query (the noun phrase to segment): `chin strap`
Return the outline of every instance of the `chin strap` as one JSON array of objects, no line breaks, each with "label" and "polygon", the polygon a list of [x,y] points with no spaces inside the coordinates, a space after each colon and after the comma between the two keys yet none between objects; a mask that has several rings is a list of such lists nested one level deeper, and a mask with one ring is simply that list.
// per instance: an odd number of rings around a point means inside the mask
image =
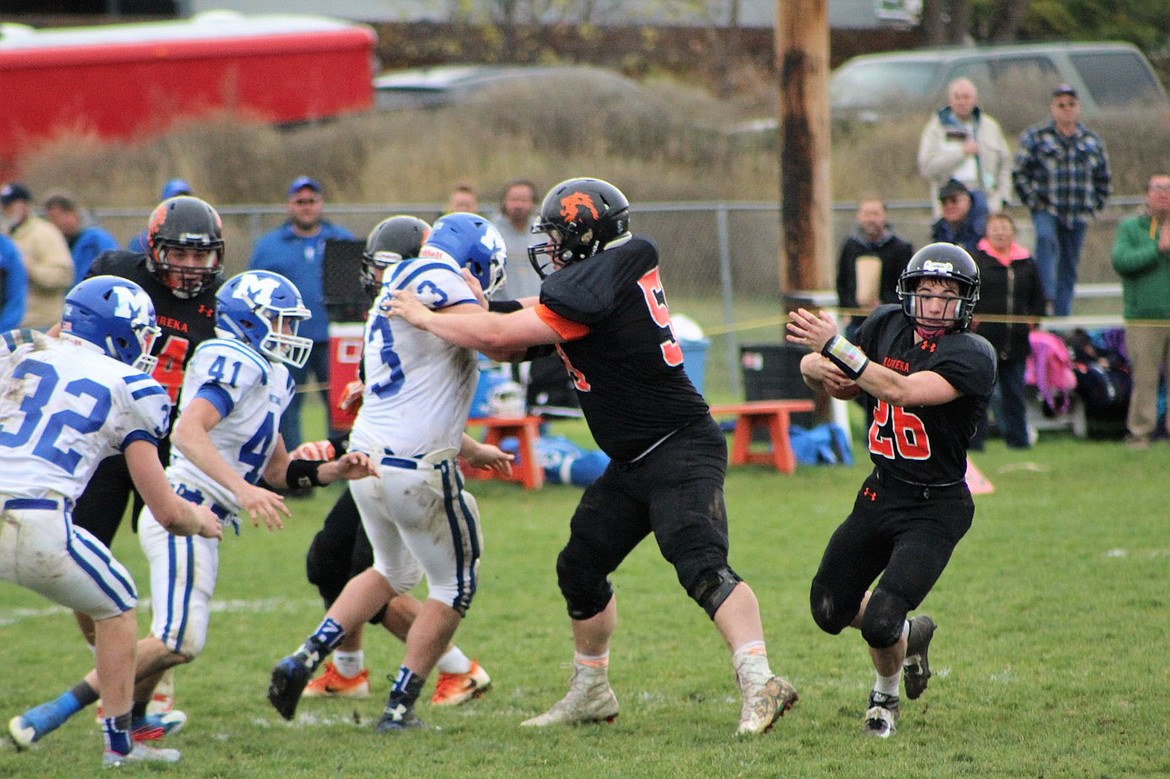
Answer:
[{"label": "chin strap", "polygon": [[930,340],[939,337],[948,331],[946,328],[935,328],[929,329],[916,324],[915,329],[918,335],[925,340]]}]

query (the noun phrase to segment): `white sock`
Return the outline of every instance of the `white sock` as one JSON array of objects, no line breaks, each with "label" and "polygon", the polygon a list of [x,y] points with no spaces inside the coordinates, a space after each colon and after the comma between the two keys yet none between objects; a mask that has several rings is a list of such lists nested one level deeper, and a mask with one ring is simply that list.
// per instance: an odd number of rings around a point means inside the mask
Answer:
[{"label": "white sock", "polygon": [[886,677],[876,673],[876,679],[874,687],[874,691],[887,695],[897,697],[899,694],[899,687],[902,676],[902,672],[900,668],[894,675]]},{"label": "white sock", "polygon": [[454,646],[441,656],[437,662],[436,667],[440,673],[453,674],[467,674],[471,669],[471,661],[458,647]]},{"label": "white sock", "polygon": [[757,686],[762,686],[772,677],[764,641],[751,641],[736,649],[732,656],[732,662],[737,678],[742,688],[745,684]]},{"label": "white sock", "polygon": [[338,651],[334,652],[334,665],[340,675],[347,678],[353,678],[358,676],[364,669],[364,651],[360,649],[355,651]]},{"label": "white sock", "polygon": [[575,665],[579,667],[595,670],[607,671],[609,663],[609,653],[607,650],[604,654],[595,656],[585,655],[575,651],[574,660]]}]

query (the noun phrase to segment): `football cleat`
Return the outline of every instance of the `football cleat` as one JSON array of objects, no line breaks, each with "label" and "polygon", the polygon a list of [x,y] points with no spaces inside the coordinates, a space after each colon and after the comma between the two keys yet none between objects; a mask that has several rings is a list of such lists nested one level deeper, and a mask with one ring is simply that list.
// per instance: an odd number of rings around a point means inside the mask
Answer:
[{"label": "football cleat", "polygon": [[310,670],[294,655],[282,659],[273,669],[267,695],[269,701],[285,720],[293,720],[301,695],[309,680]]},{"label": "football cleat", "polygon": [[739,724],[737,730],[737,735],[758,735],[768,732],[777,720],[797,702],[799,697],[794,687],[782,677],[774,676],[761,687],[744,697]]},{"label": "football cleat", "polygon": [[154,741],[159,740],[167,736],[176,734],[182,730],[187,721],[187,715],[181,711],[173,710],[164,714],[148,714],[141,718],[133,720],[131,724],[131,735],[134,742]]},{"label": "football cleat", "polygon": [[159,763],[177,763],[180,759],[180,751],[173,749],[154,748],[140,743],[134,743],[130,753],[124,754],[110,750],[103,751],[102,768],[114,768],[129,764],[150,762]]},{"label": "football cleat", "polygon": [[898,720],[900,716],[899,696],[886,695],[872,690],[869,699],[868,706],[863,723],[863,733],[868,736],[879,738],[888,738],[896,733]]},{"label": "football cleat", "polygon": [[364,669],[355,677],[345,677],[336,668],[335,663],[326,661],[324,672],[307,684],[303,692],[303,697],[309,698],[318,697],[346,697],[364,699],[369,697],[370,690],[368,669]]},{"label": "football cleat", "polygon": [[400,702],[392,706],[388,703],[375,728],[375,733],[383,733],[419,729],[429,729],[428,725],[416,716],[412,706],[408,706]]},{"label": "football cleat", "polygon": [[62,725],[71,715],[63,709],[57,699],[37,706],[10,720],[8,726],[10,735],[19,750],[30,746]]},{"label": "football cleat", "polygon": [[570,725],[597,722],[613,722],[619,712],[618,702],[608,682],[607,670],[576,666],[570,682],[570,691],[546,712],[521,723],[522,727],[543,727],[551,725]]},{"label": "football cleat", "polygon": [[920,615],[910,619],[910,628],[907,643],[907,651],[903,667],[904,690],[909,700],[916,700],[926,689],[931,675],[928,662],[928,648],[937,626],[929,616]]},{"label": "football cleat", "polygon": [[439,673],[434,694],[432,700],[432,705],[449,706],[458,705],[479,697],[491,688],[491,680],[489,674],[473,659],[468,672],[460,674]]}]

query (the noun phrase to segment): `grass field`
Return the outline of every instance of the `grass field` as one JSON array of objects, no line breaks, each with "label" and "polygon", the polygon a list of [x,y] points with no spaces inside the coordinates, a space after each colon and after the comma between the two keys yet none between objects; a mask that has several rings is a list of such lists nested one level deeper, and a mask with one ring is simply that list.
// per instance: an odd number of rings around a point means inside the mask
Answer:
[{"label": "grass field", "polygon": [[[375,694],[367,701],[303,701],[296,722],[286,723],[268,706],[264,694],[271,665],[295,648],[320,619],[320,606],[303,573],[304,550],[336,493],[331,488],[292,503],[295,516],[282,533],[251,528],[223,542],[217,605],[205,654],[177,674],[179,701],[191,721],[169,744],[184,751],[180,765],[139,771],[189,777],[674,777],[1129,777],[1170,775],[1167,586],[1170,557],[1166,502],[1170,447],[1162,442],[1146,453],[1129,453],[1117,442],[1081,441],[1047,433],[1032,452],[1012,452],[994,440],[977,463],[995,485],[996,493],[978,497],[976,523],[923,608],[940,624],[931,652],[935,677],[921,700],[904,702],[900,731],[885,743],[860,736],[860,717],[873,678],[863,642],[855,630],[837,638],[820,633],[808,613],[807,590],[824,543],[849,507],[867,466],[803,468],[790,478],[757,468],[734,469],[727,480],[734,567],[752,584],[762,604],[771,662],[799,688],[802,700],[765,738],[743,742],[732,737],[740,706],[727,654],[702,611],[687,599],[651,541],[643,544],[614,577],[621,619],[612,652],[611,679],[623,709],[614,725],[532,732],[517,725],[557,700],[566,689],[572,646],[553,568],[579,489],[553,486],[533,494],[503,483],[471,483],[483,515],[486,539],[480,591],[456,641],[491,672],[495,685],[486,697],[453,711],[420,705],[420,716],[442,730],[377,737],[372,731],[402,650],[389,636],[368,631],[366,645]],[[67,613],[30,592],[0,585],[0,645],[4,660],[0,713],[5,720],[75,683],[92,661]],[[76,777],[97,772],[100,736],[87,711],[26,753],[0,748],[0,777]],[[148,580],[137,538],[124,530],[114,548],[144,589]]]}]

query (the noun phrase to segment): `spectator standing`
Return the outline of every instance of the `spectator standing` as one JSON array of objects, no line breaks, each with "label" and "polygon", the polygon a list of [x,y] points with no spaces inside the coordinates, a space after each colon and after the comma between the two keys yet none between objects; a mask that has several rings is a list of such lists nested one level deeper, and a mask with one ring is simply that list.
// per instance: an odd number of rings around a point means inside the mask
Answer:
[{"label": "spectator standing", "polygon": [[528,259],[528,248],[533,242],[534,209],[537,192],[535,184],[527,179],[516,179],[507,184],[502,195],[499,215],[492,222],[503,236],[508,254],[507,277],[498,297],[502,299],[517,300],[538,295],[541,280]]},{"label": "spectator standing", "polygon": [[[1000,213],[989,216],[985,236],[979,243],[974,258],[980,270],[981,288],[979,306],[982,315],[992,315],[991,321],[976,320],[974,329],[991,343],[997,354],[997,385],[991,407],[1001,435],[1009,448],[1023,449],[1032,446],[1026,418],[1025,372],[1026,359],[1030,352],[1029,334],[1036,321],[1028,318],[1043,316],[1045,302],[1038,269],[1029,252],[1015,241],[1015,223],[1009,215]],[[970,447],[981,451],[987,428],[987,419],[984,415]]]},{"label": "spectator standing", "polygon": [[249,269],[274,271],[289,279],[300,292],[311,317],[301,326],[301,334],[314,342],[307,364],[289,368],[298,390],[281,420],[280,432],[289,450],[294,449],[302,443],[301,414],[306,382],[311,371],[316,381],[316,387],[324,405],[328,410],[329,354],[329,319],[324,300],[323,263],[326,239],[355,240],[350,231],[323,218],[324,196],[322,184],[308,176],[300,176],[292,181],[287,191],[288,220],[278,228],[263,235],[255,244],[249,265]]},{"label": "spectator standing", "polygon": [[18,327],[25,313],[28,284],[27,274],[18,247],[8,236],[0,234],[0,332],[5,332]]},{"label": "spectator standing", "polygon": [[1035,233],[1035,256],[1052,313],[1057,316],[1070,316],[1087,220],[1102,209],[1111,192],[1111,173],[1104,143],[1098,135],[1079,122],[1080,105],[1076,89],[1063,83],[1054,90],[1050,106],[1052,122],[1027,130],[1021,137],[1013,172],[1014,187],[1019,199],[1031,212]]},{"label": "spectator standing", "polygon": [[478,213],[478,198],[475,190],[470,184],[458,183],[453,188],[449,196],[444,213],[457,213],[461,212],[472,213]]},{"label": "spectator standing", "polygon": [[984,232],[988,215],[986,205],[980,193],[972,193],[959,181],[951,179],[939,191],[939,199],[942,209],[942,216],[932,224],[931,235],[932,241],[956,244],[962,247],[971,255],[975,252]]},{"label": "spectator standing", "polygon": [[999,123],[977,105],[978,94],[974,83],[966,78],[957,78],[948,86],[948,105],[942,108],[929,119],[921,134],[918,153],[918,171],[928,183],[935,219],[942,215],[938,202],[939,189],[952,179],[960,181],[972,192],[983,196],[991,213],[998,213],[1010,197],[1012,188],[1012,156]]},{"label": "spectator standing", "polygon": [[59,229],[67,241],[75,267],[74,285],[84,278],[95,257],[106,251],[119,249],[119,244],[113,235],[90,221],[72,194],[65,192],[57,192],[48,196],[43,203],[46,218]]},{"label": "spectator standing", "polygon": [[26,186],[18,182],[11,182],[0,189],[0,201],[9,235],[19,248],[28,278],[26,309],[21,326],[46,331],[60,321],[65,293],[74,284],[74,264],[65,238],[53,224],[31,212],[32,194]]},{"label": "spectator standing", "polygon": [[[860,199],[855,217],[857,225],[855,230],[843,243],[838,259],[837,290],[839,305],[842,309],[858,309],[871,312],[877,305],[897,302],[897,281],[913,253],[912,245],[889,230],[887,209],[883,200],[875,196],[867,196]],[[851,319],[846,332],[848,337],[864,320],[866,316],[854,314]]]},{"label": "spectator standing", "polygon": [[[191,187],[184,179],[172,178],[165,183],[160,194],[160,202],[179,196],[193,196],[194,192]],[[138,253],[149,253],[150,247],[147,230],[144,229],[130,239],[127,245],[127,250]]]},{"label": "spectator standing", "polygon": [[[1119,224],[1112,249],[1112,264],[1122,282],[1126,346],[1131,364],[1132,390],[1126,424],[1127,431],[1126,446],[1132,450],[1146,450],[1156,433],[1158,417],[1157,401],[1160,378],[1170,365],[1170,327],[1165,326],[1170,317],[1170,174],[1155,174],[1149,180],[1144,213],[1127,218]],[[1166,421],[1166,433],[1170,436],[1170,413]]]}]

